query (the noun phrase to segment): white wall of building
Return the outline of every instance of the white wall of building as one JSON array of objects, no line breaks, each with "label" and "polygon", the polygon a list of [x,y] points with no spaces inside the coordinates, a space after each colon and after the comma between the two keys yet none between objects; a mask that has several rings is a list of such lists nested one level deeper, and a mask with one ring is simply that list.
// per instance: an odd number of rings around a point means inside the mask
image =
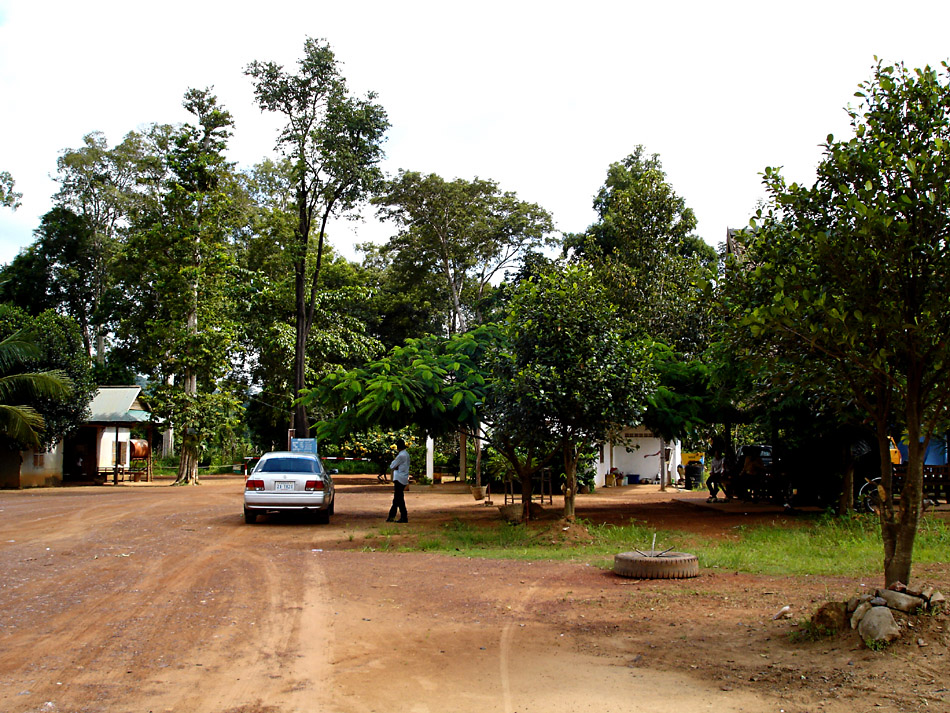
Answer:
[{"label": "white wall of building", "polygon": [[119,449],[120,453],[119,465],[128,468],[130,464],[130,448],[131,432],[129,428],[106,427],[103,431],[100,438],[98,468],[111,468],[115,465],[116,455],[116,438],[118,430]]},{"label": "white wall of building", "polygon": [[[620,436],[613,441],[602,445],[596,466],[595,484],[600,487],[610,482],[609,476],[613,469],[619,474],[639,476],[640,482],[658,480],[660,473],[661,459],[659,454],[661,439],[646,429],[637,427],[625,429]],[[681,448],[678,442],[666,443],[670,453],[667,463],[668,474],[667,483],[675,483],[677,470],[681,459]]]},{"label": "white wall of building", "polygon": [[37,487],[57,484],[62,482],[63,454],[63,445],[60,441],[49,451],[21,451],[20,480],[19,487]]}]

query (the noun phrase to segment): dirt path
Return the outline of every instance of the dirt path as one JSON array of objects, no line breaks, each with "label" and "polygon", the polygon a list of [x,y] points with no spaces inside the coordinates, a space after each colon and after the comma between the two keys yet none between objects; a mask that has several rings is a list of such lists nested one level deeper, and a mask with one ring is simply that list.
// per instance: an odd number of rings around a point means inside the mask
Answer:
[{"label": "dirt path", "polygon": [[[430,554],[377,551],[390,490],[366,480],[340,478],[338,512],[328,527],[275,517],[252,527],[242,523],[240,479],[207,480],[200,488],[172,488],[160,483],[0,493],[0,711],[258,713],[316,712],[515,713],[662,711],[770,712],[950,710],[946,619],[926,622],[926,649],[904,644],[883,655],[866,650],[852,640],[806,645],[789,644],[790,622],[771,622],[771,614],[787,603],[804,614],[826,599],[846,598],[865,582],[838,577],[816,581],[752,577],[714,571],[681,582],[633,582],[580,562],[490,561]],[[580,516],[623,523],[633,516],[660,528],[673,522],[700,532],[727,531],[730,522],[772,521],[777,513],[708,511],[646,488],[623,488],[580,499]],[[407,536],[454,517],[486,523],[498,515],[467,496],[410,492]],[[948,567],[936,567],[926,575],[948,591]]]}]

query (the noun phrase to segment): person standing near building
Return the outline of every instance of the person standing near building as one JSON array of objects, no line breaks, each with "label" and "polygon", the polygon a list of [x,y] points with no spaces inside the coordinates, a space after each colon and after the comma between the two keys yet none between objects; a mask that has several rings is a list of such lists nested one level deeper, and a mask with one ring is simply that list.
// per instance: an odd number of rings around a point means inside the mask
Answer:
[{"label": "person standing near building", "polygon": [[[410,460],[405,441],[400,438],[396,440],[397,455],[389,467],[392,471],[394,492],[392,505],[388,515],[387,522],[397,522],[404,523],[408,522],[408,515],[404,495],[404,491],[409,481],[409,468]],[[400,518],[396,520],[397,510]]]},{"label": "person standing near building", "polygon": [[724,479],[726,471],[726,464],[725,457],[720,446],[717,445],[714,450],[710,470],[710,475],[707,480],[707,487],[710,494],[706,502],[711,503],[718,502],[718,494],[721,488],[725,491],[725,486]]}]

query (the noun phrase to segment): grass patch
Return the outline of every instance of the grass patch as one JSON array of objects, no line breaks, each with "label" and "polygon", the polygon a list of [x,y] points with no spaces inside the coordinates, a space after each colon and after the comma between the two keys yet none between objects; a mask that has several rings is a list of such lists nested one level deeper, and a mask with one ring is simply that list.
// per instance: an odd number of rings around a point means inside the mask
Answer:
[{"label": "grass patch", "polygon": [[[479,526],[457,519],[398,544],[403,551],[442,552],[462,556],[504,559],[544,560],[579,560],[607,569],[612,567],[614,555],[619,552],[651,549],[655,540],[657,548],[696,553],[702,567],[771,575],[840,575],[857,576],[881,569],[883,553],[879,522],[875,515],[856,515],[845,517],[823,514],[773,526],[738,527],[732,530],[733,537],[727,540],[712,540],[682,531],[656,531],[642,523],[633,521],[623,526],[586,524],[591,540],[582,542],[560,537],[560,526],[537,521],[528,526],[500,523],[490,526]],[[937,518],[927,518],[921,522],[915,547],[914,565],[943,562],[950,547],[950,526]],[[388,528],[380,533],[384,540],[395,533]]]},{"label": "grass patch", "polygon": [[[814,518],[806,518],[790,527],[767,527],[737,528],[737,539],[700,545],[695,549],[703,567],[713,567],[760,574],[821,575],[856,575],[880,569],[883,561],[883,546],[878,518],[873,515],[855,515],[843,517],[823,514]],[[944,554],[950,546],[950,528],[939,520],[929,519],[922,522],[918,531],[914,559],[916,565],[943,561]]]},{"label": "grass patch", "polygon": [[837,635],[838,632],[833,628],[817,625],[809,619],[804,619],[799,621],[795,630],[791,631],[788,636],[791,643],[814,642]]}]

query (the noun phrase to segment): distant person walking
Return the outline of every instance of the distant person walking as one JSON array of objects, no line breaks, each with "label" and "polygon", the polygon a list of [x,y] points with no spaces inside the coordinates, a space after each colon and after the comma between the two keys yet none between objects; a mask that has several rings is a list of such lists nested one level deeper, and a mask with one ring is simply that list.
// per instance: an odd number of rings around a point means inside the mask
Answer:
[{"label": "distant person walking", "polygon": [[[409,481],[409,470],[410,460],[405,441],[401,438],[396,440],[396,446],[398,450],[398,454],[389,466],[392,472],[394,490],[393,501],[388,515],[387,522],[397,522],[404,523],[408,522],[408,515],[404,495],[404,491]],[[396,521],[397,509],[400,516]]]},{"label": "distant person walking", "polygon": [[707,480],[707,485],[710,495],[706,502],[710,503],[718,502],[718,494],[721,488],[725,490],[724,478],[726,473],[726,461],[721,449],[717,446],[714,451],[710,469],[710,475]]}]

